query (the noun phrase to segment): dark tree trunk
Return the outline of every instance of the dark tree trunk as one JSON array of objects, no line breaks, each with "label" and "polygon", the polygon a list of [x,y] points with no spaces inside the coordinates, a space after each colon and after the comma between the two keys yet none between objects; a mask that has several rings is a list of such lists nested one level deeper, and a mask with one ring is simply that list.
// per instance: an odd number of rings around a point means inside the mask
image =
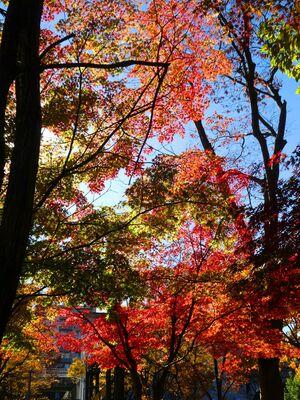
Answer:
[{"label": "dark tree trunk", "polygon": [[[3,25],[2,37],[0,49],[0,190],[2,186],[4,174],[5,156],[5,141],[4,137],[5,119],[5,114],[7,103],[7,98],[9,89],[15,78],[17,73],[17,62],[18,48],[21,25],[20,21],[21,17],[21,10],[19,9],[17,1],[11,1],[6,14],[4,26]],[[19,20],[19,23],[15,22]]]},{"label": "dark tree trunk", "polygon": [[284,389],[281,377],[279,371],[279,358],[262,359],[262,357],[259,361],[259,373],[261,394],[263,400],[282,400],[284,397]]},{"label": "dark tree trunk", "polygon": [[135,372],[132,377],[133,383],[133,390],[134,400],[141,400],[142,396],[143,389],[142,388],[142,384],[138,373],[136,372]]},{"label": "dark tree trunk", "polygon": [[[278,212],[276,188],[277,188],[278,176],[275,176],[276,170],[272,175],[269,171],[268,189],[265,193],[264,212],[265,216],[264,229],[264,254],[271,260],[273,253],[275,258],[279,246],[278,237]],[[284,388],[279,367],[279,358],[272,358],[266,359],[261,357],[258,361],[259,367],[259,377],[262,400],[284,400]],[[282,320],[273,320],[271,323],[273,329],[282,330],[283,325]]]},{"label": "dark tree trunk", "polygon": [[98,366],[96,364],[95,371],[95,393],[98,394],[100,390],[100,383],[99,378],[100,370]]},{"label": "dark tree trunk", "polygon": [[114,400],[124,400],[124,369],[122,368],[117,366],[114,370]]},{"label": "dark tree trunk", "polygon": [[166,380],[168,375],[168,370],[165,369],[163,372],[158,374],[154,377],[152,386],[153,396],[152,395],[153,400],[162,400],[164,396]]},{"label": "dark tree trunk", "polygon": [[106,371],[105,382],[105,400],[111,400],[112,396],[112,382],[111,375],[111,371],[110,369]]},{"label": "dark tree trunk", "polygon": [[[2,339],[6,325],[9,319],[15,297],[25,255],[31,225],[35,185],[38,165],[41,131],[40,85],[38,52],[39,48],[40,22],[44,0],[11,0],[8,8],[9,24],[6,28],[6,35],[2,38],[1,49],[2,55],[7,49],[7,40],[13,40],[13,49],[11,57],[15,57],[11,64],[19,70],[16,79],[16,123],[14,135],[14,146],[11,160],[8,186],[4,205],[0,231],[0,339]],[[2,106],[6,101],[2,98]],[[4,127],[1,121],[0,128]]]},{"label": "dark tree trunk", "polygon": [[223,400],[222,391],[222,381],[219,376],[218,360],[214,358],[214,368],[215,378],[217,394],[217,399],[219,400]]},{"label": "dark tree trunk", "polygon": [[88,366],[86,370],[85,387],[85,400],[90,400],[92,399],[93,389],[93,376],[92,369],[89,367]]}]

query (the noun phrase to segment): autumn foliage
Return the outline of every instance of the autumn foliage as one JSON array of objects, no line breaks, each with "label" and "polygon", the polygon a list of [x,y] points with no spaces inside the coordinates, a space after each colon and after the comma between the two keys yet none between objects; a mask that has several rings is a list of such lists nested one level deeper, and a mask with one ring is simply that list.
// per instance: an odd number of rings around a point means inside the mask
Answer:
[{"label": "autumn foliage", "polygon": [[[258,369],[254,365],[258,361],[263,400],[283,400],[283,389],[279,371],[279,361],[298,357],[299,290],[297,204],[299,162],[285,154],[287,105],[281,95],[277,68],[297,77],[296,55],[298,8],[285,1],[241,0],[230,1],[160,0],[144,2],[125,0],[86,1],[12,0],[0,2],[3,27],[0,57],[0,199],[1,215],[0,280],[1,327],[0,380],[6,388],[11,384],[10,375],[33,369],[42,374],[42,364],[60,347],[86,354],[86,365],[97,365],[106,370],[122,366],[129,375],[136,400],[144,396],[159,400],[175,386],[183,399],[190,396],[193,384],[197,394],[210,396],[209,391],[214,381],[219,400],[231,386],[236,388]],[[119,179],[127,182],[121,202],[116,205],[107,204],[103,197]],[[52,335],[57,312],[68,327],[75,326],[80,334]],[[290,56],[274,60],[274,46]],[[287,166],[286,179],[280,181],[282,165]],[[186,377],[187,367],[194,373]]]}]

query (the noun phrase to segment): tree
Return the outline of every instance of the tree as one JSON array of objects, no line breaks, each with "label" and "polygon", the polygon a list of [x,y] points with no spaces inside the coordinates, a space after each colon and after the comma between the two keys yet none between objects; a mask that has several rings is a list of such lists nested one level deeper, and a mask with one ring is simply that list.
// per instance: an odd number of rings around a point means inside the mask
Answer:
[{"label": "tree", "polygon": [[[13,316],[10,320],[7,330],[0,349],[0,398],[23,399],[28,395],[29,387],[32,396],[42,396],[45,390],[49,388],[51,384],[55,382],[55,378],[46,374],[46,368],[52,365],[56,356],[56,349],[53,332],[49,321],[52,317],[53,310],[44,311],[43,301],[33,301],[30,297],[15,307]],[[27,287],[22,289],[24,294],[31,290]]]},{"label": "tree", "polygon": [[[280,84],[276,77],[277,68],[261,54],[272,42],[271,31],[277,47],[277,30],[290,33],[284,37],[292,46],[288,57],[283,56],[279,62],[285,59],[287,63],[283,68],[296,73],[297,65],[291,66],[297,55],[297,31],[294,29],[298,22],[297,6],[292,2],[269,2],[256,0],[249,2],[239,1],[206,3],[207,8],[203,7],[201,11],[206,10],[205,18],[215,17],[209,26],[211,37],[219,37],[219,46],[227,55],[232,67],[232,71],[228,68],[212,87],[214,91],[211,100],[214,105],[223,105],[223,110],[216,112],[206,119],[203,114],[204,108],[195,108],[194,97],[201,89],[201,85],[190,84],[184,93],[186,95],[179,106],[177,102],[172,103],[172,116],[177,115],[178,120],[193,120],[203,148],[214,153],[223,152],[222,147],[231,152],[232,166],[248,176],[250,183],[247,193],[256,195],[259,191],[263,196],[263,228],[255,250],[253,254],[256,266],[253,271],[254,279],[257,279],[257,291],[262,292],[269,301],[261,311],[276,329],[282,329],[283,303],[290,302],[287,292],[277,290],[278,286],[284,285],[286,271],[290,269],[290,260],[279,256],[278,252],[282,245],[278,227],[278,218],[282,210],[278,197],[279,173],[283,158],[283,150],[286,144],[285,134],[287,113],[286,102],[280,95]],[[165,4],[156,1],[151,3],[145,17],[151,27],[156,26],[150,30],[144,29],[143,34],[153,38],[149,32],[160,32],[162,45],[169,40],[176,27],[175,16],[182,16],[180,7],[173,1],[168,14],[163,12]],[[259,357],[260,375],[263,399],[283,399],[283,387],[279,371],[279,361],[274,353],[274,357]],[[257,34],[266,22],[269,34],[257,40]],[[198,24],[190,17],[180,29],[188,29]],[[197,48],[191,48],[191,59],[201,55]],[[192,1],[187,3],[196,14],[199,9]],[[291,26],[285,26],[283,21],[290,17]],[[233,204],[236,214],[242,211]],[[287,47],[281,43],[282,55]],[[261,157],[261,162],[255,156],[258,151]],[[261,208],[251,201],[252,208]],[[268,117],[269,112],[274,113],[271,121]],[[185,42],[189,43],[191,32]],[[190,83],[187,72],[186,81]],[[231,108],[236,103],[235,111]],[[222,39],[218,36],[222,31]],[[216,65],[211,61],[212,68]]]},{"label": "tree", "polygon": [[[164,97],[159,95],[169,63],[173,61],[174,67],[168,85],[173,101],[184,82],[184,75],[176,72],[176,61],[180,52],[191,65],[180,63],[182,72],[192,69],[191,80],[207,76],[216,76],[220,70],[209,71],[199,59],[191,59],[191,42],[188,48],[185,43],[190,30],[177,30],[172,42],[154,40],[150,47],[155,61],[148,61],[151,55],[143,36],[136,30],[134,16],[137,11],[134,2],[126,1],[112,3],[89,2],[89,8],[83,0],[75,6],[70,2],[53,4],[50,0],[37,3],[5,1],[1,14],[4,18],[1,52],[2,83],[1,88],[1,174],[3,182],[2,200],[3,204],[1,235],[3,245],[1,259],[2,279],[8,282],[2,292],[1,337],[9,317],[24,262],[28,238],[41,239],[32,232],[33,216],[42,218],[34,225],[42,230],[48,209],[52,208],[52,217],[60,217],[57,223],[52,225],[52,242],[67,211],[64,207],[72,202],[82,205],[84,196],[79,188],[80,180],[85,182],[95,194],[102,191],[106,179],[115,177],[120,168],[126,168],[131,174],[138,172],[142,155],[147,139],[153,135],[154,122],[154,104],[165,103]],[[226,60],[219,51],[214,50],[215,41],[208,40],[210,35],[197,24],[197,41],[203,36],[207,41],[207,56],[212,54],[215,59]],[[49,129],[57,136],[49,146],[43,138],[41,147],[41,127]],[[138,68],[120,77],[121,69],[135,65],[149,68],[150,74],[140,74]],[[173,134],[166,130],[159,133],[160,140],[171,140]],[[200,106],[208,87],[202,82],[203,95],[198,93],[196,101]],[[193,14],[194,8],[189,6],[182,15],[186,20]],[[198,11],[193,18],[199,22],[204,15]],[[136,75],[140,81],[140,86],[133,85]],[[19,82],[14,91],[11,87],[15,81]],[[40,29],[40,21],[48,27]],[[158,126],[164,126],[165,117]],[[34,64],[34,75],[30,70]],[[113,77],[108,71],[114,70]],[[134,58],[128,60],[128,54]]]},{"label": "tree", "polygon": [[[295,274],[295,259],[281,255],[282,238],[279,234],[279,220],[284,211],[278,197],[279,175],[285,143],[286,103],[281,97],[276,71],[260,53],[262,45],[256,38],[264,14],[269,18],[283,13],[279,3],[274,4],[262,0],[222,2],[174,1],[155,1],[137,10],[131,2],[116,2],[111,13],[111,2],[85,2],[54,4],[50,1],[37,3],[11,0],[5,15],[0,57],[2,72],[2,117],[6,108],[5,137],[7,162],[4,172],[11,168],[10,175],[4,173],[2,232],[3,251],[6,258],[1,264],[3,277],[8,283],[2,290],[7,303],[3,303],[3,329],[9,316],[22,266],[24,282],[35,275],[41,287],[51,287],[49,295],[61,292],[75,296],[73,287],[79,282],[78,299],[84,299],[86,288],[96,287],[99,304],[118,304],[127,296],[138,300],[146,294],[138,291],[139,273],[131,264],[131,249],[136,257],[153,248],[155,232],[159,241],[169,228],[169,234],[163,240],[172,241],[172,229],[176,233],[197,224],[203,205],[207,206],[205,231],[216,232],[216,225],[208,220],[225,222],[223,247],[231,247],[231,232],[236,229],[239,233],[236,243],[248,245],[248,250],[242,247],[248,267],[237,263],[226,270],[220,285],[227,295],[220,299],[221,309],[227,303],[229,293],[234,304],[242,305],[243,311],[223,320],[220,330],[223,348],[228,346],[233,353],[241,349],[241,332],[234,324],[234,344],[226,341],[226,332],[235,320],[251,331],[251,342],[259,350],[250,353],[259,358],[263,400],[283,398],[282,384],[278,370],[282,320],[290,317],[291,297],[284,288],[288,287],[296,293],[297,283],[286,284],[287,272]],[[139,175],[147,183],[132,186],[131,204],[136,213],[126,213],[121,217],[112,209],[95,210],[80,188],[81,181],[94,193],[101,193],[106,179],[115,177],[121,167],[130,175]],[[155,135],[161,141],[171,141],[176,133],[183,134],[187,121],[193,121],[206,155],[194,151],[187,152],[180,160],[169,156],[148,174],[143,174],[143,162],[148,151],[147,140]],[[242,205],[231,191],[239,188],[242,178],[250,182],[244,191],[252,194],[262,193],[261,208],[254,203],[254,209],[261,210],[262,229],[254,235],[249,234]],[[42,81],[43,126],[51,129],[54,138],[50,144],[45,139],[40,147],[41,127],[39,89],[41,71]],[[204,119],[204,112],[209,103],[209,97],[218,104],[225,100],[224,110]],[[231,152],[231,168],[216,155],[220,143]],[[39,34],[39,19],[52,20],[54,29],[45,29]],[[276,123],[272,123],[267,117],[273,105],[277,108]],[[148,229],[133,228],[140,218],[144,219]],[[21,140],[34,139],[27,154]],[[269,332],[272,339],[268,344],[258,332]],[[219,274],[206,275],[209,286]],[[135,271],[136,282],[129,284],[131,271]],[[15,94],[8,87],[17,79]],[[238,100],[236,112],[232,113],[233,99]],[[42,149],[37,179],[38,151]],[[241,153],[234,156],[234,151],[240,143]],[[183,168],[176,176],[176,162]],[[244,308],[247,297],[251,299],[248,309]],[[134,66],[121,74],[121,67]],[[251,355],[245,345],[242,354]],[[35,206],[33,211],[33,194],[36,188]],[[62,10],[66,11],[64,20],[60,21]],[[14,111],[17,115],[15,128],[13,121]],[[25,263],[23,257],[29,239]],[[116,290],[108,289],[116,281]],[[258,150],[262,160],[255,160]],[[106,71],[117,68],[113,75]],[[94,283],[90,273],[98,277]],[[157,201],[162,194],[162,203]],[[141,238],[134,242],[141,232]]]},{"label": "tree", "polygon": [[[226,356],[226,377],[235,376],[234,371],[243,369],[241,359],[265,357],[272,358],[287,350],[282,348],[282,335],[271,327],[269,322],[279,311],[266,308],[266,301],[257,290],[257,280],[252,277],[253,266],[251,262],[253,239],[252,233],[243,220],[241,212],[236,213],[240,195],[250,179],[235,169],[227,168],[226,161],[209,152],[205,153],[193,150],[179,156],[158,157],[151,168],[146,169],[127,192],[130,207],[139,211],[139,218],[127,219],[131,222],[121,237],[119,231],[109,245],[117,255],[128,259],[139,276],[139,283],[131,294],[118,292],[116,308],[113,296],[107,303],[113,305],[109,319],[102,316],[92,321],[87,316],[72,313],[67,323],[81,325],[82,340],[67,337],[60,340],[63,345],[84,350],[90,357],[90,363],[99,363],[102,368],[111,368],[118,364],[130,371],[134,384],[136,398],[140,396],[145,383],[142,377],[147,374],[151,386],[153,399],[161,399],[173,375],[172,368],[184,362],[196,345],[204,348],[216,360]],[[99,304],[99,296],[108,300],[103,288],[99,289],[94,281],[92,295],[85,296],[85,301],[91,305]],[[225,371],[221,371],[222,379],[216,374],[220,397],[224,396],[221,383]],[[127,306],[119,307],[120,302],[125,299],[130,302]],[[288,315],[281,305],[281,315]]]},{"label": "tree", "polygon": [[81,378],[83,378],[85,375],[86,371],[86,367],[83,361],[77,358],[75,358],[69,368],[67,373],[68,377],[72,379],[76,382]]},{"label": "tree", "polygon": [[[1,281],[6,283],[1,289],[0,337],[2,337],[10,315],[23,265],[28,240],[31,228],[34,208],[34,196],[39,160],[39,155],[42,132],[41,87],[40,74],[44,77],[43,83],[46,88],[49,77],[49,69],[79,69],[79,92],[77,104],[77,113],[70,115],[61,113],[54,123],[58,126],[62,123],[68,124],[74,123],[72,136],[69,142],[69,149],[62,166],[57,166],[57,175],[46,182],[47,187],[35,207],[40,207],[63,178],[72,175],[97,157],[106,144],[133,113],[147,87],[141,90],[127,113],[95,147],[93,151],[84,158],[80,157],[77,163],[73,163],[75,137],[81,123],[80,116],[83,99],[83,81],[87,75],[91,80],[89,86],[89,100],[93,99],[91,84],[98,76],[86,74],[79,68],[89,68],[108,70],[138,64],[156,67],[156,71],[148,86],[158,79],[158,90],[164,75],[160,68],[166,70],[167,64],[148,61],[117,61],[111,57],[114,50],[103,55],[107,63],[99,63],[99,47],[106,34],[107,44],[117,38],[119,34],[116,28],[121,19],[116,7],[115,14],[107,17],[103,24],[103,36],[99,37],[98,28],[95,24],[95,18],[100,15],[97,1],[86,13],[85,2],[78,3],[76,13],[73,4],[68,2],[63,6],[61,2],[55,5],[50,1],[18,1],[12,0],[8,2],[7,10],[1,10],[4,20],[0,54],[1,73],[0,92],[0,148],[0,182],[3,187],[3,205],[0,234],[1,244],[0,256],[1,272]],[[65,90],[68,84],[76,85],[74,75],[66,74],[64,81],[53,80],[58,94],[61,87],[62,91],[61,101],[72,101]],[[67,17],[65,26],[59,22],[51,29],[40,29],[40,21],[54,21],[65,9]],[[49,113],[57,104],[49,89],[50,98],[46,99],[43,92],[42,101]],[[5,117],[15,110],[15,122],[12,133],[7,130],[11,127],[5,123]],[[59,45],[76,35],[76,29],[78,33],[78,40],[73,44],[59,49]],[[57,37],[55,31],[59,33],[69,29],[75,30],[63,37]],[[86,18],[86,27],[82,26],[82,19],[77,19],[80,11]],[[123,2],[121,7],[130,8],[130,3]],[[47,118],[43,115],[43,126],[47,125]],[[15,95],[10,88],[15,82]],[[74,56],[75,62],[68,62]],[[72,111],[73,105],[65,111]],[[109,5],[103,4],[103,10]],[[111,28],[116,29],[114,35]],[[58,64],[56,56],[61,60]]]},{"label": "tree", "polygon": [[[278,239],[278,182],[281,154],[286,142],[284,138],[286,121],[286,102],[280,97],[278,85],[275,78],[276,69],[269,67],[263,67],[264,63],[255,61],[256,53],[255,48],[258,44],[255,40],[255,34],[260,16],[254,10],[259,9],[264,11],[265,2],[234,2],[227,5],[221,4],[215,8],[219,22],[230,42],[222,44],[232,62],[233,68],[232,75],[224,76],[225,92],[225,100],[229,99],[228,85],[231,81],[234,88],[241,87],[247,101],[246,109],[249,110],[251,131],[245,126],[238,128],[232,126],[231,130],[236,133],[229,134],[229,138],[240,140],[242,149],[246,149],[247,138],[250,134],[258,145],[262,160],[260,167],[264,170],[264,175],[257,175],[248,169],[247,173],[251,174],[250,179],[261,188],[264,198],[264,225],[263,242],[261,250],[261,257],[257,259],[257,265],[265,269],[264,276],[267,282],[273,274],[269,271],[279,246]],[[262,395],[264,399],[283,399],[283,387],[278,369],[278,358],[259,358]],[[196,126],[203,148],[212,151],[213,147],[212,135],[210,135],[208,121],[205,129],[202,121],[198,120]],[[264,112],[264,102],[272,102],[278,110],[276,124],[270,123]],[[215,140],[222,140],[224,127],[220,126],[215,131],[217,132]],[[280,318],[274,318],[273,322],[274,328],[280,329],[282,324]],[[271,260],[267,269],[266,259]],[[270,147],[270,140],[274,146],[272,150]],[[225,136],[229,129],[225,127]],[[271,12],[267,7],[264,12]],[[232,141],[227,143],[232,147]],[[281,308],[278,303],[277,311]],[[232,92],[233,98],[236,92]],[[277,298],[277,292],[273,295]],[[257,168],[252,165],[251,169]],[[273,283],[273,288],[277,287]]]},{"label": "tree", "polygon": [[[300,4],[298,0],[292,1],[283,1],[277,2],[275,8],[280,7],[280,13],[272,13],[270,19],[267,19],[260,24],[260,34],[264,42],[262,49],[270,58],[273,67],[278,67],[283,72],[289,76],[299,81],[300,77],[299,52],[300,42],[299,28],[300,24]],[[299,88],[296,92],[299,93]]]},{"label": "tree", "polygon": [[293,377],[291,374],[290,374],[286,381],[285,400],[291,400],[298,399],[300,394],[300,389],[299,374],[296,373]]},{"label": "tree", "polygon": [[[158,158],[154,166],[144,171],[143,177],[137,180],[129,192],[131,206],[140,209],[140,223],[129,227],[124,249],[123,240],[117,244],[119,257],[124,253],[135,264],[135,268],[141,277],[142,289],[140,293],[128,298],[128,305],[119,306],[122,298],[106,314],[90,318],[89,310],[66,310],[67,324],[76,325],[81,329],[80,339],[71,335],[60,337],[60,344],[69,349],[86,352],[89,364],[98,363],[101,368],[109,369],[118,365],[128,370],[132,379],[135,396],[138,400],[151,386],[151,397],[158,400],[163,397],[172,374],[172,368],[184,361],[198,345],[209,348],[208,343],[226,343],[226,327],[223,342],[220,333],[221,321],[229,316],[228,326],[236,325],[245,324],[248,313],[238,315],[243,306],[226,295],[226,271],[240,259],[242,248],[249,239],[249,232],[230,214],[231,203],[228,199],[229,182],[232,177],[231,172],[217,176],[223,161],[209,154],[194,151],[171,159],[167,157]],[[87,296],[88,305],[96,305],[99,289],[94,285],[95,300]],[[164,183],[160,198],[153,195]],[[161,170],[165,173],[166,181],[162,181]],[[219,190],[223,184],[224,192]]]}]

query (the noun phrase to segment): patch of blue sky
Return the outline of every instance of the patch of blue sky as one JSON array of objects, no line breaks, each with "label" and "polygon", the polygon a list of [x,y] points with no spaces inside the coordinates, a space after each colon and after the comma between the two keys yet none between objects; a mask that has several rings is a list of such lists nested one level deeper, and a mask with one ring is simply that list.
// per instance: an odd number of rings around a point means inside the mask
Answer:
[{"label": "patch of blue sky", "polygon": [[[300,95],[295,94],[298,86],[297,82],[282,75],[281,78],[283,82],[282,88],[280,92],[282,96],[287,102],[287,130],[286,132],[287,144],[284,151],[289,156],[299,143],[300,121]],[[192,121],[185,126],[186,134],[184,138],[179,135],[174,135],[174,140],[170,143],[160,143],[156,138],[152,138],[147,142],[146,146],[152,146],[153,151],[147,160],[150,165],[154,155],[162,154],[177,155],[191,148],[201,148],[194,124]],[[105,189],[99,198],[95,202],[96,205],[102,206],[106,205],[113,206],[125,200],[125,192],[129,185],[130,181],[130,177],[126,176],[125,172],[122,169],[116,178],[106,183]],[[224,156],[231,156],[235,151],[238,155],[238,145],[236,145],[236,149],[219,147],[218,150]],[[212,115],[214,111],[220,111],[219,105],[212,105],[207,112],[207,115]],[[251,139],[250,146],[258,146],[252,138]],[[254,156],[256,157],[260,154],[254,151]],[[236,114],[233,109],[232,118]]]},{"label": "patch of blue sky", "polygon": [[130,177],[126,175],[124,170],[122,169],[118,174],[116,178],[108,180],[105,184],[104,190],[99,194],[91,192],[86,183],[81,183],[79,187],[80,189],[91,203],[93,204],[95,208],[99,208],[107,206],[108,207],[115,206],[122,201],[125,200],[125,190],[129,187],[129,183]]},{"label": "patch of blue sky", "polygon": [[300,142],[300,95],[295,93],[299,86],[299,82],[297,82],[293,79],[289,79],[284,76],[283,81],[284,83],[281,90],[282,97],[287,101],[287,127],[286,136],[287,144],[284,150],[288,155],[292,153],[295,148]]}]

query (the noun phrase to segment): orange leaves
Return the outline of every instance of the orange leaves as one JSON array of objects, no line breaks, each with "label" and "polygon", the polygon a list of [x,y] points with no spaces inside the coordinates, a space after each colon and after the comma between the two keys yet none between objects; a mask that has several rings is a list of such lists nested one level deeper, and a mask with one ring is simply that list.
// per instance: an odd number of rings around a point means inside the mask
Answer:
[{"label": "orange leaves", "polygon": [[56,351],[55,340],[49,319],[53,310],[44,308],[39,303],[39,299],[33,302],[31,297],[33,292],[37,289],[27,283],[25,287],[21,287],[19,291],[23,293],[24,297],[15,309],[0,349],[0,385],[2,390],[6,393],[8,398],[12,398],[16,396],[20,398],[25,398],[28,386],[28,375],[30,370],[33,375],[32,386],[32,395],[36,396],[52,384],[53,378],[49,377],[45,378],[45,368],[52,363],[56,355]]},{"label": "orange leaves", "polygon": [[222,159],[213,155],[208,152],[202,152],[198,150],[191,150],[182,154],[176,178],[175,185],[179,187],[192,185],[197,182],[209,185],[215,183],[220,176],[222,169]]},{"label": "orange leaves", "polygon": [[[203,12],[198,2],[191,0],[186,0],[182,2],[171,2],[162,0],[160,1],[150,2],[145,11],[140,11],[139,24],[136,28],[141,36],[149,45],[145,50],[145,57],[170,62],[169,70],[164,80],[158,102],[159,107],[156,111],[156,124],[160,129],[171,130],[173,125],[177,121],[187,122],[191,120],[197,120],[203,117],[203,113],[208,105],[207,95],[210,91],[209,81],[215,80],[221,74],[230,73],[230,64],[224,54],[216,48],[218,30],[213,17]],[[138,75],[143,83],[146,78],[145,71],[140,71]],[[169,120],[163,115],[167,112]]]}]

